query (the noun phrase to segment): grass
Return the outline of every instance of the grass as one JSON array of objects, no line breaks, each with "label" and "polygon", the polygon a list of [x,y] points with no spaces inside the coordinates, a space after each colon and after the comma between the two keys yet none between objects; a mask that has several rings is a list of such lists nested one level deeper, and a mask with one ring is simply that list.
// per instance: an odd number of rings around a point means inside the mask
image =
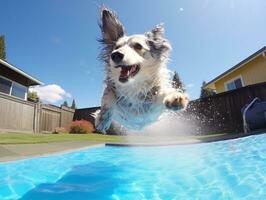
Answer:
[{"label": "grass", "polygon": [[96,134],[40,134],[20,133],[0,133],[0,144],[24,144],[45,143],[55,142],[74,141],[83,141],[106,142],[123,142],[125,137],[121,136],[106,135]]},{"label": "grass", "polygon": [[[106,143],[107,142],[127,142],[126,137],[122,136],[111,135],[93,134],[41,134],[19,133],[0,133],[0,144],[25,144],[46,143],[54,142],[75,141],[89,141]],[[209,134],[205,135],[189,136],[178,136],[173,138],[176,140],[183,140],[196,139],[198,140],[205,141],[212,138],[217,138],[225,136],[227,134],[221,133],[217,134]],[[136,136],[137,141],[142,142],[148,141],[147,137],[140,137]]]}]

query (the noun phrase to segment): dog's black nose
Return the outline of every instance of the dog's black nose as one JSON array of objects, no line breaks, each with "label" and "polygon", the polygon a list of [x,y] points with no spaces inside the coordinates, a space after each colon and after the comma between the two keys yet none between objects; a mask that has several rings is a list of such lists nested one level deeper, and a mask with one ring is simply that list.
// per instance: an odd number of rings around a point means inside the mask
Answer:
[{"label": "dog's black nose", "polygon": [[122,60],[124,56],[125,55],[119,52],[115,52],[111,54],[111,56],[112,60],[116,63],[119,63],[121,60],[122,62]]}]

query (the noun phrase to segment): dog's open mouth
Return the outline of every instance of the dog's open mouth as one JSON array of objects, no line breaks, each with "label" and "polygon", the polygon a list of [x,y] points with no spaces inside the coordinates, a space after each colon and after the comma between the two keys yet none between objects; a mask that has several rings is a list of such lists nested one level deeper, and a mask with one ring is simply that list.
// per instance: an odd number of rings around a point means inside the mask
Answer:
[{"label": "dog's open mouth", "polygon": [[119,81],[125,83],[123,82],[127,82],[130,77],[134,77],[139,71],[140,70],[140,66],[136,64],[137,65],[123,66],[118,66],[121,67],[120,75],[119,77]]}]

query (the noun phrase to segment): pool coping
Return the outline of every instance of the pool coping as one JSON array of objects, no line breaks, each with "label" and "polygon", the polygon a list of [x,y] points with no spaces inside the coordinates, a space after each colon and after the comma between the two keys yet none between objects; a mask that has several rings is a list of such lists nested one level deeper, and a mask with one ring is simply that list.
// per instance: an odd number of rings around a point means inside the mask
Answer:
[{"label": "pool coping", "polygon": [[141,143],[135,142],[137,143],[113,142],[109,142],[105,143],[105,146],[109,146],[128,147],[149,147],[164,146],[183,145],[196,144],[205,143],[216,142],[234,139],[242,138],[254,135],[265,134],[266,134],[264,129],[263,131],[256,131],[249,133],[244,134],[244,133],[235,134],[229,135],[225,135],[219,136],[209,137],[203,140],[197,139],[192,139],[169,142],[167,140],[166,142],[150,143]]},{"label": "pool coping", "polygon": [[[92,148],[103,147],[105,146],[105,143],[93,143],[95,144],[90,144],[79,147],[68,148],[60,150],[56,150],[52,152],[47,152],[30,155],[14,155],[6,156],[2,157],[0,154],[0,164],[3,163],[13,162],[18,161],[25,160],[38,157],[45,157],[53,155],[57,155],[71,153],[75,152]],[[55,145],[67,143],[68,142],[58,142],[56,143],[52,143]],[[18,145],[25,146],[30,144],[15,144]],[[0,147],[5,146],[9,146],[7,145],[0,145]],[[50,143],[45,143],[50,145],[52,144]],[[32,144],[35,145],[40,145],[38,144]],[[45,145],[44,143],[43,145]]]}]

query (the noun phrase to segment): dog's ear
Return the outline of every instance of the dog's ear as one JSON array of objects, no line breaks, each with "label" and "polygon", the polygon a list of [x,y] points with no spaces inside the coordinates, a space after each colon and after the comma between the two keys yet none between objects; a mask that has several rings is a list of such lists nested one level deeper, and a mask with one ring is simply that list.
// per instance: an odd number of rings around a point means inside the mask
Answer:
[{"label": "dog's ear", "polygon": [[100,26],[102,33],[102,41],[107,44],[110,44],[115,42],[125,34],[124,27],[122,24],[119,20],[116,14],[112,11],[104,7],[102,8],[101,17],[101,21]]}]

